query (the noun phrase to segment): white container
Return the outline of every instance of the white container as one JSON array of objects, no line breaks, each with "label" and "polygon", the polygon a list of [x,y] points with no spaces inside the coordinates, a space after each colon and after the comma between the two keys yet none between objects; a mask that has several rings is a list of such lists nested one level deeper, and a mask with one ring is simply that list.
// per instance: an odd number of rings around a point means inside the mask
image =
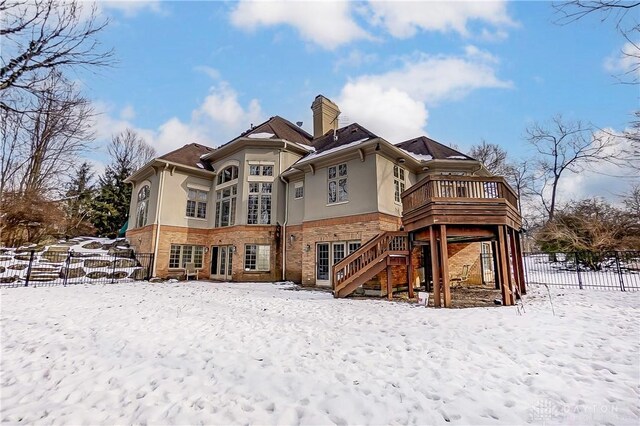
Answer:
[{"label": "white container", "polygon": [[428,292],[417,292],[418,301],[418,305],[425,306],[425,307],[428,306],[428,302],[430,293]]}]

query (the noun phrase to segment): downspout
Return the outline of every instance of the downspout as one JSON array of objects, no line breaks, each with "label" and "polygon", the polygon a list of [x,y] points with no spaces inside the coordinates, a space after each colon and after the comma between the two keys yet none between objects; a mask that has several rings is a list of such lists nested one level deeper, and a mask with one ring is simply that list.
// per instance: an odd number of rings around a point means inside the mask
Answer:
[{"label": "downspout", "polygon": [[[289,183],[282,176],[282,158],[281,160],[282,148],[279,152],[279,177],[281,181],[285,184],[285,218],[282,227],[281,235],[282,243],[281,245],[282,249],[282,280],[285,281],[286,279],[286,227],[288,220],[288,195],[289,197],[288,189]],[[287,143],[285,140],[283,149],[286,149]]]},{"label": "downspout", "polygon": [[160,231],[160,212],[162,203],[164,183],[164,179],[165,171],[169,165],[165,163],[165,167],[161,170],[160,175],[160,179],[158,200],[156,208],[156,216],[155,220],[156,224],[156,234],[154,242],[154,255],[153,262],[152,277],[156,277],[156,272],[158,252]]}]

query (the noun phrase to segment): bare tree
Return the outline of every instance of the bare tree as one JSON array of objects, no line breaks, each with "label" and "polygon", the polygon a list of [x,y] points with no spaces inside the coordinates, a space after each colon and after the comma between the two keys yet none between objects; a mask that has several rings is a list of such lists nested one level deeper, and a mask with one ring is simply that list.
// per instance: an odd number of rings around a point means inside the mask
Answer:
[{"label": "bare tree", "polygon": [[141,167],[156,156],[156,152],[154,148],[147,143],[132,129],[126,129],[126,130],[112,137],[112,141],[108,147],[108,151],[114,165],[115,164],[121,165],[125,168],[135,171]]},{"label": "bare tree", "polygon": [[47,191],[59,187],[63,178],[68,176],[80,153],[87,149],[94,136],[90,123],[94,114],[89,101],[79,95],[78,91],[72,83],[67,82],[57,70],[52,70],[43,86],[43,96],[38,98],[33,112],[25,113],[28,118],[24,129],[27,133],[27,146],[28,156],[25,162],[19,189],[21,193]]},{"label": "bare tree", "polygon": [[594,133],[592,129],[579,121],[573,122],[566,121],[558,114],[546,126],[536,123],[526,130],[528,142],[537,150],[538,156],[536,160],[537,174],[533,190],[539,197],[546,214],[546,221],[553,221],[557,205],[559,183],[567,171],[578,173],[589,167],[602,162],[616,162],[617,158],[616,150],[612,148],[616,140],[605,133]]},{"label": "bare tree", "polygon": [[496,144],[488,143],[483,139],[479,145],[473,145],[470,149],[468,153],[469,156],[481,162],[490,173],[500,176],[506,176],[512,167],[508,162],[507,153],[503,148]]},{"label": "bare tree", "polygon": [[[563,25],[575,22],[589,16],[597,16],[601,22],[609,20],[613,21],[616,27],[626,40],[626,45],[621,52],[622,57],[630,64],[622,77],[620,82],[635,84],[640,83],[638,73],[640,69],[640,46],[639,42],[640,28],[637,18],[637,11],[640,7],[640,1],[624,0],[571,0],[554,2],[553,6],[558,16],[557,22]],[[636,13],[629,18],[629,12]]]},{"label": "bare tree", "polygon": [[25,155],[23,155],[25,145],[23,139],[23,121],[24,115],[10,110],[0,110],[0,194],[4,193],[6,189],[14,187],[17,176],[23,165],[26,160]]},{"label": "bare tree", "polygon": [[87,148],[93,137],[91,126],[93,112],[88,101],[80,96],[74,85],[65,80],[54,68],[43,83],[42,96],[32,98],[27,112],[17,112],[11,109],[0,110],[2,150],[0,154],[1,165],[0,176],[0,241],[18,243],[46,237],[60,228],[59,224],[64,223],[64,214],[60,214],[55,199],[62,194],[63,185],[79,156]]},{"label": "bare tree", "polygon": [[0,0],[0,35],[2,46],[0,57],[0,109],[23,110],[24,105],[19,104],[24,94],[39,96],[46,94],[46,82],[50,70],[54,68],[63,73],[69,68],[92,68],[105,66],[112,63],[113,52],[109,50],[102,50],[96,35],[107,26],[107,20],[99,21],[96,12],[95,6],[85,15],[78,0],[63,1],[55,0]]}]

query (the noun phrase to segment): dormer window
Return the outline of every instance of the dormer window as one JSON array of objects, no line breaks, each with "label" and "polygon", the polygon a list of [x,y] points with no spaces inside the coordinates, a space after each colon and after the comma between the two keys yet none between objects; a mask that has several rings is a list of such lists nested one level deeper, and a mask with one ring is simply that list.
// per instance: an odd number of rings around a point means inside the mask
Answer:
[{"label": "dormer window", "polygon": [[217,183],[218,185],[238,179],[238,167],[236,166],[229,166],[222,170],[218,175],[218,179]]}]

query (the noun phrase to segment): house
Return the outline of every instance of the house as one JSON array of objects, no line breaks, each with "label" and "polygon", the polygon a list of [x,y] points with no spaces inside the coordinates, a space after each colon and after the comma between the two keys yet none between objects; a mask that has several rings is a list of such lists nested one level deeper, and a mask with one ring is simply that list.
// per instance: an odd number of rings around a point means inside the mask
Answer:
[{"label": "house", "polygon": [[313,102],[313,135],[282,117],[274,116],[216,149],[193,143],[154,159],[126,179],[133,187],[127,238],[138,251],[155,253],[154,276],[164,277],[183,274],[185,263],[195,263],[201,275],[217,280],[248,281],[289,280],[307,285],[332,287],[337,298],[362,288],[390,296],[394,290],[403,288],[412,293],[415,281],[432,281],[448,306],[449,278],[464,269],[478,269],[478,278],[486,273],[480,253],[497,254],[489,269],[498,272],[495,281],[502,285],[505,304],[512,300],[514,291],[525,289],[518,270],[520,218],[515,195],[503,178],[491,176],[479,161],[424,136],[394,144],[357,123],[338,128],[339,106],[320,94]]}]

